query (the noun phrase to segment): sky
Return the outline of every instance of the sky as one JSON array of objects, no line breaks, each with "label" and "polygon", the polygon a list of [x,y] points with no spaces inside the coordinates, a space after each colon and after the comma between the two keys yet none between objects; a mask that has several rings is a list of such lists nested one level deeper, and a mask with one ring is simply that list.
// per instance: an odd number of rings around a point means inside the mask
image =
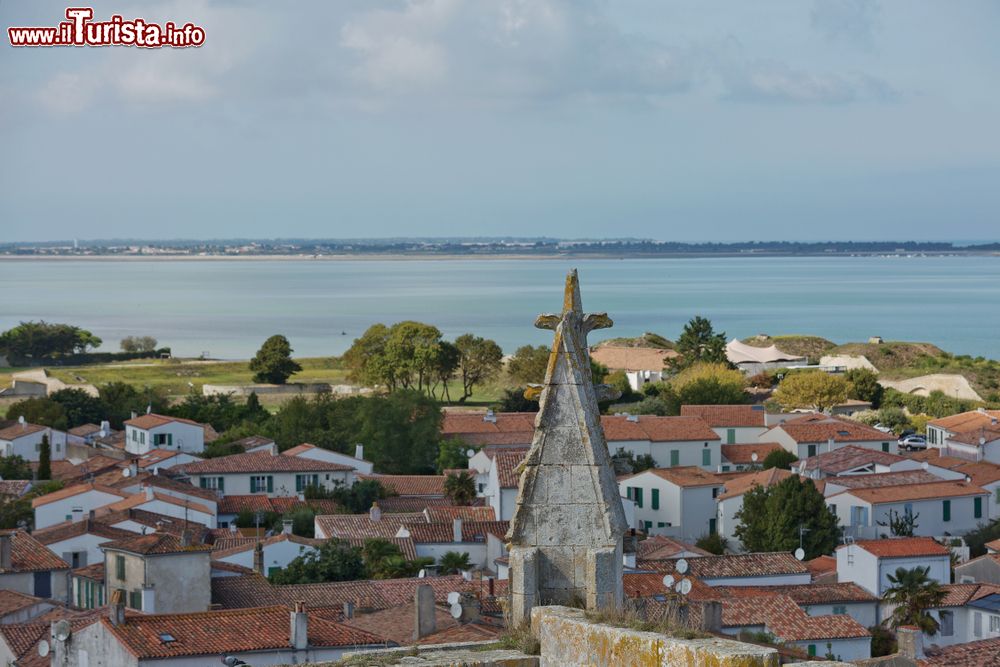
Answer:
[{"label": "sky", "polygon": [[[174,0],[151,2],[94,2],[96,20],[112,16],[203,25],[207,39],[200,49],[12,48],[3,34],[0,67],[0,242],[124,238],[322,238],[462,236],[632,237],[679,241],[810,240],[1000,240],[1000,40],[1000,3],[990,0],[755,0],[455,0],[270,2],[249,0]],[[67,5],[40,0],[0,0],[2,27],[57,25]]]}]

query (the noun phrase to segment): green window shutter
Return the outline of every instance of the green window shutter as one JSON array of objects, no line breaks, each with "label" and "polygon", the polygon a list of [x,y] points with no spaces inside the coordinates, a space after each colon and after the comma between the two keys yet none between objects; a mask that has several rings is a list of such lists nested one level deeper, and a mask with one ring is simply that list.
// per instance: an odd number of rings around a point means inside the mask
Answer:
[{"label": "green window shutter", "polygon": [[[627,499],[632,500],[633,498],[633,487],[626,487],[626,495]],[[998,494],[1000,494],[1000,488],[998,488]]]},{"label": "green window shutter", "polygon": [[736,441],[736,436],[735,429],[731,428],[727,430],[727,444],[734,444]]},{"label": "green window shutter", "polygon": [[654,511],[659,509],[659,489],[651,489],[651,507]]},{"label": "green window shutter", "polygon": [[273,476],[268,475],[270,476],[267,476],[267,492],[269,493],[273,492]]},{"label": "green window shutter", "polygon": [[714,535],[717,531],[717,519],[712,517],[709,521],[709,534]]},{"label": "green window shutter", "polygon": [[670,450],[670,467],[679,466],[679,450]]},{"label": "green window shutter", "polygon": [[882,442],[882,451],[888,453],[890,450],[890,445],[888,442],[884,442],[883,444]]},{"label": "green window shutter", "polygon": [[225,488],[224,482],[225,478],[221,476],[218,479],[217,487],[218,491],[223,492],[224,492]]},{"label": "green window shutter", "polygon": [[808,647],[808,656],[813,657],[817,656],[816,655],[816,645],[814,644],[809,644]]},{"label": "green window shutter", "polygon": [[207,479],[208,478],[203,477],[199,479],[199,484],[200,488],[206,489],[208,488]]},{"label": "green window shutter", "polygon": [[951,500],[944,500],[942,505],[943,515],[943,521],[948,522],[951,518]]},{"label": "green window shutter", "polygon": [[808,445],[807,448],[807,455],[808,457],[812,457],[816,455],[816,445]]},{"label": "green window shutter", "polygon": [[644,521],[645,529],[647,533],[650,530],[652,526],[652,522],[650,521]]},{"label": "green window shutter", "polygon": [[117,579],[121,580],[125,580],[125,560],[124,556],[120,555],[116,555],[116,575]]},{"label": "green window shutter", "polygon": [[303,490],[304,482],[304,475],[296,475],[296,492],[300,492]]},{"label": "green window shutter", "polygon": [[974,518],[982,518],[982,497],[974,497]]},{"label": "green window shutter", "polygon": [[702,466],[711,466],[711,449],[702,449]]},{"label": "green window shutter", "polygon": [[642,508],[643,506],[643,489],[639,487],[636,487],[635,492],[635,501],[637,507]]}]

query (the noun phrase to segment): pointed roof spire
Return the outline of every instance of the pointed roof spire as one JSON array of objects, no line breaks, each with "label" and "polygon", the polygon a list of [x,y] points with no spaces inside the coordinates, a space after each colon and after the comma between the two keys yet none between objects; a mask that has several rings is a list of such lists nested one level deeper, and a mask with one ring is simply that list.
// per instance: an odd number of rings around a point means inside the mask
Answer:
[{"label": "pointed roof spire", "polygon": [[578,277],[577,270],[573,269],[568,273],[565,283],[563,313],[574,312],[583,315],[582,302]]}]

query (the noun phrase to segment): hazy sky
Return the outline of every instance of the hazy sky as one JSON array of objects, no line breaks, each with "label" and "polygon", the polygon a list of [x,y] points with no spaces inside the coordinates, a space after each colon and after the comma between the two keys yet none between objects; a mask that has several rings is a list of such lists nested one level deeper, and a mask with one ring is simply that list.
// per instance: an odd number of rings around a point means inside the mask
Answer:
[{"label": "hazy sky", "polygon": [[[778,1],[646,0],[458,0],[275,2],[176,0],[172,2],[93,2],[98,20],[113,15],[204,25],[208,40],[199,49],[76,48],[12,49],[4,32],[0,63],[0,241],[106,238],[319,237],[480,235],[633,236],[667,240],[828,239],[1000,239],[1000,3],[990,0],[798,0]],[[39,0],[0,0],[0,24],[56,25],[67,4]]]}]

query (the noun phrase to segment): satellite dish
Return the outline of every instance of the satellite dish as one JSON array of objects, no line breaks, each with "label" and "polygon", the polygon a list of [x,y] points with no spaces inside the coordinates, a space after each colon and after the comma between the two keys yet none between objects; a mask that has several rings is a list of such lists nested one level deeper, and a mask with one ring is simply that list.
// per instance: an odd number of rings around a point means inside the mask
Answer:
[{"label": "satellite dish", "polygon": [[48,656],[50,652],[50,646],[49,642],[43,639],[39,643],[37,649],[39,656],[44,657]]},{"label": "satellite dish", "polygon": [[122,469],[122,476],[126,478],[130,477],[131,475],[131,470],[127,467]]},{"label": "satellite dish", "polygon": [[61,620],[54,625],[53,632],[56,639],[64,643],[71,636],[72,632],[70,623],[66,620]]},{"label": "satellite dish", "polygon": [[967,483],[971,483],[972,479],[971,476],[967,475],[965,477],[965,482]]},{"label": "satellite dish", "polygon": [[679,591],[682,595],[687,596],[691,592],[692,588],[692,584],[690,580],[685,578],[680,582],[679,587]]},{"label": "satellite dish", "polygon": [[426,578],[426,571],[425,569],[421,569],[418,573],[418,578]]},{"label": "satellite dish", "polygon": [[795,550],[794,553],[795,558],[800,561],[804,560],[805,556],[805,552],[803,548],[800,547]]},{"label": "satellite dish", "polygon": [[665,588],[669,589],[673,586],[674,582],[674,577],[668,574],[664,576],[662,581]]},{"label": "satellite dish", "polygon": [[459,619],[462,615],[463,609],[461,604],[455,603],[450,606],[450,613],[454,619]]},{"label": "satellite dish", "polygon": [[460,601],[460,593],[456,592],[450,592],[447,597],[447,601],[449,605],[454,605]]},{"label": "satellite dish", "polygon": [[466,455],[468,458],[472,458],[475,454],[474,450],[470,448],[466,451]]},{"label": "satellite dish", "polygon": [[757,453],[756,452],[752,452],[751,456],[751,460],[755,463],[758,459],[759,458]]},{"label": "satellite dish", "polygon": [[688,562],[682,558],[677,561],[675,568],[678,573],[683,575],[683,574],[687,573],[688,569]]}]

